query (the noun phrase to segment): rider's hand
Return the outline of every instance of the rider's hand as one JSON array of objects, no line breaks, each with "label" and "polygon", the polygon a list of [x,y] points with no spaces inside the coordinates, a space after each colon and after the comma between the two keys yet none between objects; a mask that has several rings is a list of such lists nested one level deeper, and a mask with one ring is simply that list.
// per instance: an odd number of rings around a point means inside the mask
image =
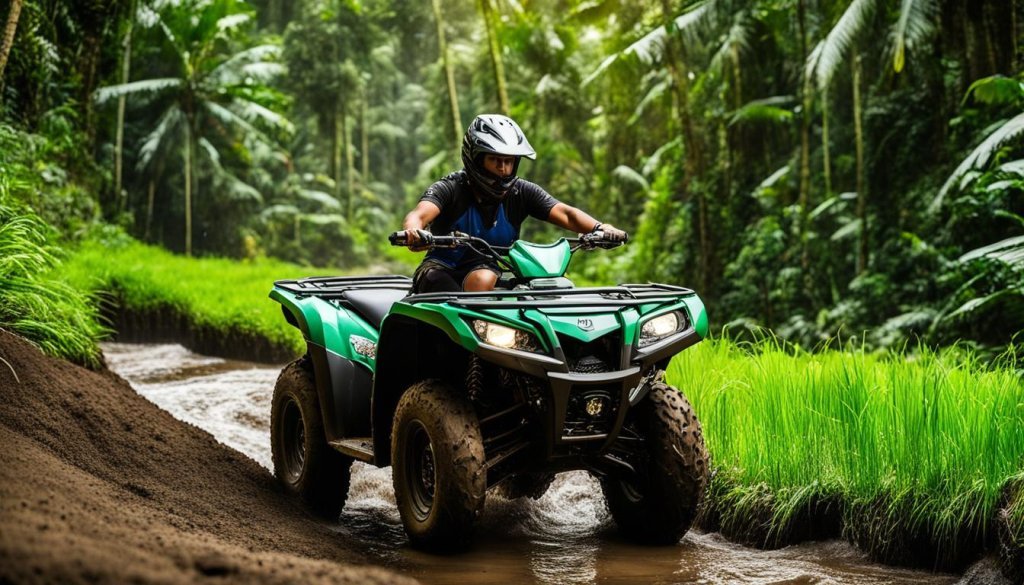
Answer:
[{"label": "rider's hand", "polygon": [[604,232],[604,239],[608,241],[617,242],[627,242],[628,236],[626,232],[617,228],[610,224],[602,224],[600,227],[600,231]]},{"label": "rider's hand", "polygon": [[432,238],[431,234],[425,230],[419,229],[413,230],[406,230],[406,246],[412,251],[423,251],[429,249]]}]

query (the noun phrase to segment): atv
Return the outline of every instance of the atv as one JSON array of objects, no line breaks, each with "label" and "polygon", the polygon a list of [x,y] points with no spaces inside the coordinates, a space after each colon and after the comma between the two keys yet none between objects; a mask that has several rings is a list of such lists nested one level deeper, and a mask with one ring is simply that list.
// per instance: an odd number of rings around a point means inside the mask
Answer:
[{"label": "atv", "polygon": [[[277,381],[272,401],[271,437],[274,472],[287,489],[324,517],[337,520],[347,495],[351,463],[356,460],[380,467],[392,466],[395,497],[405,531],[414,546],[432,550],[465,548],[490,489],[510,498],[542,496],[557,472],[585,469],[598,478],[614,521],[626,538],[647,544],[676,544],[693,523],[708,479],[708,458],[700,425],[685,395],[665,382],[663,373],[671,357],[706,337],[709,327],[703,303],[692,290],[663,284],[625,284],[611,287],[577,288],[564,275],[573,252],[620,246],[597,232],[543,246],[519,240],[506,249],[460,233],[429,237],[426,247],[465,247],[497,263],[505,272],[494,291],[409,294],[412,280],[404,276],[320,277],[276,281],[269,297],[280,303],[286,320],[304,334],[307,352],[284,368]],[[390,235],[392,245],[406,245],[405,231]]]}]

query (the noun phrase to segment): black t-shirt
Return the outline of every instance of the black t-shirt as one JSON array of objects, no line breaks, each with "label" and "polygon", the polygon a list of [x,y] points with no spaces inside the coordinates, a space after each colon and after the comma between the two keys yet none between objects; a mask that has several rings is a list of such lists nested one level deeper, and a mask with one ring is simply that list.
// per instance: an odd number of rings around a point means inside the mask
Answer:
[{"label": "black t-shirt", "polygon": [[[487,225],[492,225],[497,219],[498,205],[481,205],[473,194],[468,175],[460,170],[445,177],[431,185],[421,197],[419,201],[428,201],[437,205],[441,212],[430,225],[430,231],[436,235],[445,235],[452,232],[451,226],[472,206],[476,207]],[[539,186],[523,179],[519,179],[500,204],[504,207],[504,215],[513,227],[517,236],[522,223],[528,215],[546,221],[552,208],[560,202]]]}]

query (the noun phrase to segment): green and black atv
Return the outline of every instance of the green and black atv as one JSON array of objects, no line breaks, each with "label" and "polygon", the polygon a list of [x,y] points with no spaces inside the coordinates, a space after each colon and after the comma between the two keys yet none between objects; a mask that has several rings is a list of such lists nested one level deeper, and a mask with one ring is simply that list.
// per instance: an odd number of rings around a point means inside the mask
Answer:
[{"label": "green and black atv", "polygon": [[[544,246],[519,240],[509,248],[493,248],[483,240],[459,234],[431,237],[430,247],[468,246],[506,270],[495,291],[410,294],[411,280],[403,276],[322,277],[277,281],[269,296],[281,304],[286,320],[304,334],[308,352],[282,370],[274,391],[271,422],[272,455],[276,476],[318,513],[336,520],[346,499],[352,460],[393,468],[393,485],[405,531],[414,545],[435,550],[465,547],[490,489],[509,497],[541,497],[558,471],[587,470],[598,478],[613,518],[624,536],[641,543],[677,543],[693,522],[707,482],[708,458],[700,425],[685,395],[662,380],[669,359],[708,335],[705,305],[691,289],[659,284],[626,284],[612,287],[576,288],[563,276],[574,251],[618,246],[598,232]],[[404,231],[391,234],[391,244],[405,245]]]}]

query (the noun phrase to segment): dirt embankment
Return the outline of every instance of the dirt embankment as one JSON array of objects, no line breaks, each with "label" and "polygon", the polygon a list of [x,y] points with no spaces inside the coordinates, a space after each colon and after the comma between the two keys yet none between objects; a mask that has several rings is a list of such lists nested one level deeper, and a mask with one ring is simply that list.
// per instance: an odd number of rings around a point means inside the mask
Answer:
[{"label": "dirt embankment", "polygon": [[378,568],[358,566],[363,560],[337,535],[311,516],[281,490],[267,471],[242,455],[222,445],[206,432],[177,420],[135,393],[128,383],[110,372],[94,373],[42,355],[35,347],[7,332],[0,330],[0,376],[0,583],[47,582],[254,582],[412,583],[407,579]]}]

